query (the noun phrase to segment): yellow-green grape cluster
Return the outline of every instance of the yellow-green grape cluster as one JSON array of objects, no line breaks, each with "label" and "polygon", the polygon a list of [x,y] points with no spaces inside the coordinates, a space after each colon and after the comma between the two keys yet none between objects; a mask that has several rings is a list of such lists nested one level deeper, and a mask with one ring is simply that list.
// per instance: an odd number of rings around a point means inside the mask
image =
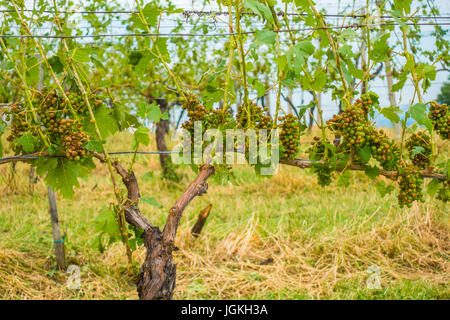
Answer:
[{"label": "yellow-green grape cluster", "polygon": [[439,104],[435,101],[430,102],[429,117],[431,119],[433,126],[434,130],[444,139],[450,139],[450,114],[448,106],[445,104]]},{"label": "yellow-green grape cluster", "polygon": [[236,120],[239,128],[246,129],[254,128],[259,129],[264,129],[268,130],[272,128],[273,123],[272,119],[268,114],[268,108],[263,108],[259,106],[254,103],[250,103],[249,105],[242,105],[238,107],[238,111],[236,115]]},{"label": "yellow-green grape cluster", "polygon": [[410,159],[415,166],[421,169],[425,169],[430,164],[431,154],[432,153],[431,146],[431,139],[429,135],[423,131],[422,131],[412,134],[406,142],[406,146],[408,150]]},{"label": "yellow-green grape cluster", "polygon": [[399,182],[400,190],[398,195],[398,199],[400,207],[405,207],[403,206],[411,207],[413,202],[417,200],[423,202],[424,200],[422,192],[423,179],[419,170],[415,166],[411,165],[403,164],[399,169]]},{"label": "yellow-green grape cluster", "polygon": [[334,169],[332,164],[329,161],[325,161],[332,156],[331,151],[324,143],[319,137],[314,137],[310,147],[307,151],[310,159],[316,161],[312,165],[313,170],[317,175],[318,180],[318,184],[322,186],[328,186],[332,181],[333,173]]},{"label": "yellow-green grape cluster", "polygon": [[372,92],[367,93],[369,94],[364,94],[359,98],[356,100],[355,105],[361,109],[362,109],[365,115],[366,119],[370,110],[374,104],[378,103],[378,95]]},{"label": "yellow-green grape cluster", "polygon": [[182,124],[182,128],[187,129],[192,135],[194,131],[194,122],[199,121],[203,122],[207,119],[208,113],[207,109],[202,105],[201,105],[199,100],[194,95],[188,94],[185,101],[183,105],[183,109],[187,110],[188,114],[189,120]]},{"label": "yellow-green grape cluster", "polygon": [[[69,100],[70,101],[64,100],[61,101],[61,107],[65,110],[69,110],[69,101],[75,112],[81,116],[87,116],[89,115],[89,111],[87,105],[86,105],[82,96],[76,92],[74,92],[66,91],[65,93]],[[92,96],[89,100],[90,105],[94,109],[98,107],[103,104],[103,101],[99,99],[94,96]]]},{"label": "yellow-green grape cluster", "polygon": [[[34,121],[30,111],[23,107],[15,106],[10,109],[6,120],[11,120],[12,135],[7,139],[14,144],[14,140],[19,137],[28,132],[37,138],[39,137],[38,130],[40,130],[50,144],[52,148],[61,154],[65,155],[69,160],[78,160],[87,155],[87,151],[82,147],[88,140],[88,135],[83,131],[82,118],[88,115],[88,109],[81,96],[75,92],[64,92],[70,101],[58,95],[55,90],[48,91],[44,89],[42,92],[34,92],[32,98],[32,103],[33,107],[36,111],[36,121]],[[89,98],[89,102],[94,110],[104,102],[93,95]]]},{"label": "yellow-green grape cluster", "polygon": [[348,107],[344,112],[339,115],[334,115],[332,119],[328,120],[327,123],[333,131],[342,136],[343,142],[347,148],[360,149],[367,143],[367,137],[371,135],[374,130],[369,124],[367,119],[365,110],[362,108],[361,104],[355,104]]},{"label": "yellow-green grape cluster", "polygon": [[227,110],[223,109],[214,109],[209,112],[209,113],[206,120],[206,124],[207,128],[221,128],[230,124],[233,120],[232,114]]},{"label": "yellow-green grape cluster", "polygon": [[387,137],[383,130],[376,130],[367,118],[368,105],[373,102],[372,99],[365,98],[364,102],[358,102],[353,105],[348,107],[344,112],[339,115],[334,115],[332,119],[328,120],[327,123],[334,132],[342,137],[344,148],[356,151],[369,145],[372,154],[375,159],[379,161],[383,168],[387,170],[392,170],[396,168],[400,155],[398,146],[391,140]]},{"label": "yellow-green grape cluster", "polygon": [[332,181],[332,177],[333,169],[330,163],[328,162],[321,163],[319,162],[320,163],[315,163],[313,166],[315,172],[317,173],[318,183],[322,187],[330,185]]},{"label": "yellow-green grape cluster", "polygon": [[368,138],[368,142],[370,145],[373,157],[380,162],[381,166],[386,170],[393,170],[398,167],[398,162],[400,158],[400,151],[398,145],[393,141],[387,137],[383,130],[376,130],[374,129]]},{"label": "yellow-green grape cluster", "polygon": [[[22,106],[17,105],[13,105],[6,110],[6,114],[5,121],[11,121],[11,130],[10,134],[7,138],[8,142],[13,142],[17,138],[21,137],[25,133],[30,131],[32,127],[28,119],[31,115],[29,115],[26,109]],[[21,152],[17,147],[13,147],[15,152]]]},{"label": "yellow-green grape cluster", "polygon": [[83,157],[87,155],[86,150],[82,146],[87,142],[88,138],[87,134],[81,131],[82,125],[83,124],[75,122],[73,119],[61,119],[59,122],[59,127],[58,131],[62,138],[65,151],[65,156],[69,159],[73,160],[78,161]]},{"label": "yellow-green grape cluster", "polygon": [[300,133],[301,133],[299,120],[292,114],[287,114],[286,116],[282,116],[278,117],[279,122],[279,128],[281,129],[280,136],[280,144],[282,148],[281,151],[280,159],[285,160],[292,160],[296,155],[299,151],[300,141]]},{"label": "yellow-green grape cluster", "polygon": [[[48,92],[36,93],[33,99],[33,104],[38,105],[38,114],[46,129],[46,133],[52,143],[57,145],[62,145],[63,153],[68,159],[77,161],[88,154],[83,146],[88,140],[87,134],[83,132],[83,127],[81,121],[72,119],[74,110],[79,117],[88,116],[88,109],[81,96],[75,92],[65,92],[66,96],[68,97],[73,110],[70,109],[68,101],[63,98],[58,96],[55,90]],[[90,102],[95,109],[102,104],[101,100],[92,97]]]}]

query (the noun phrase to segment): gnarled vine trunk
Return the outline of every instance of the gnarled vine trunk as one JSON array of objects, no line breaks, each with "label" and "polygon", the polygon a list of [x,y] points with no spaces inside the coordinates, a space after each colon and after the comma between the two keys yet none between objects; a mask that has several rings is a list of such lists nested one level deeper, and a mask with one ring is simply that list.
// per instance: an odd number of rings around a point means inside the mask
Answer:
[{"label": "gnarled vine trunk", "polygon": [[[136,177],[132,171],[128,171],[120,165],[117,161],[113,161],[112,164],[117,172],[122,178],[128,192],[128,198],[124,205],[125,217],[128,223],[140,229],[144,230],[143,237],[145,247],[147,251],[145,259],[141,267],[137,282],[137,288],[140,299],[147,300],[167,300],[172,298],[176,282],[176,266],[173,260],[172,254],[177,230],[184,210],[187,206],[195,197],[206,193],[208,186],[206,181],[215,171],[214,167],[208,164],[203,165],[200,169],[198,175],[181,196],[170,210],[167,221],[162,232],[157,226],[153,226],[142,214],[138,206],[138,201],[140,197],[139,189]],[[105,161],[104,156],[96,153],[94,155],[102,161]]]}]

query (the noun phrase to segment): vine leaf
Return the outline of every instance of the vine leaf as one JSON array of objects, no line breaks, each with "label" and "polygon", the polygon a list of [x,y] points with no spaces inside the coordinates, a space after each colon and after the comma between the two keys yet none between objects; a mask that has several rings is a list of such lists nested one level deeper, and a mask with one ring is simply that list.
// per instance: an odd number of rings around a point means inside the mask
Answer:
[{"label": "vine leaf", "polygon": [[[94,115],[102,138],[106,138],[106,137],[115,133],[119,129],[117,122],[111,114],[110,115],[111,109],[110,111],[104,104],[95,110]],[[85,125],[85,130],[92,135],[95,136],[95,129],[93,124],[89,120]]]},{"label": "vine leaf", "polygon": [[59,73],[60,73],[64,70],[64,66],[59,56],[56,55],[48,59],[48,61],[53,71],[58,74]]},{"label": "vine leaf", "polygon": [[387,184],[383,181],[378,181],[375,186],[377,190],[380,194],[383,199],[387,194],[391,193],[394,189],[395,188],[391,185],[385,185]]},{"label": "vine leaf", "polygon": [[366,166],[364,169],[366,174],[369,178],[373,180],[375,178],[379,175],[379,168],[375,166],[374,167],[370,166]]},{"label": "vine leaf", "polygon": [[392,106],[384,108],[383,107],[380,111],[380,112],[382,115],[393,123],[399,123],[400,121],[400,119],[399,114],[402,113],[402,112],[398,106]]},{"label": "vine leaf", "polygon": [[371,150],[370,145],[367,144],[362,148],[358,150],[358,154],[359,158],[364,162],[362,163],[366,163],[370,160],[371,154]]},{"label": "vine leaf", "polygon": [[381,37],[374,42],[372,50],[370,52],[370,58],[374,61],[378,62],[385,61],[388,57],[389,50],[388,41],[390,35],[391,34],[387,33]]},{"label": "vine leaf", "polygon": [[[79,187],[78,178],[80,172],[79,168],[75,163],[75,162],[64,159],[57,159],[56,166],[52,169],[48,170],[45,179],[46,183],[52,188],[60,191],[63,196],[67,198],[73,198],[74,192],[73,187]],[[53,166],[54,162],[49,165]]]},{"label": "vine leaf", "polygon": [[142,144],[146,146],[148,146],[150,142],[149,129],[146,127],[141,126],[134,132],[132,140],[132,149],[137,149],[140,144]]},{"label": "vine leaf", "polygon": [[409,112],[411,116],[419,125],[425,126],[431,133],[432,129],[432,125],[431,121],[428,117],[426,110],[426,105],[422,103],[417,103],[410,108]]},{"label": "vine leaf", "polygon": [[262,30],[258,30],[255,35],[256,40],[261,43],[270,45],[275,43],[276,36],[275,32],[274,32],[270,30],[264,29]]},{"label": "vine leaf", "polygon": [[415,157],[416,155],[421,154],[425,151],[424,147],[420,146],[414,146],[411,152],[411,157]]},{"label": "vine leaf", "polygon": [[35,150],[35,146],[38,141],[38,139],[30,133],[27,132],[19,138],[15,139],[15,143],[23,148],[24,152],[29,153],[33,152]]},{"label": "vine leaf", "polygon": [[256,14],[270,22],[273,22],[273,18],[272,14],[270,10],[265,4],[261,3],[256,0],[246,0],[245,3],[245,7],[249,9],[255,13]]},{"label": "vine leaf", "polygon": [[114,211],[106,207],[104,207],[97,216],[94,221],[95,226],[95,230],[99,233],[99,235],[95,243],[101,248],[104,236],[107,235],[108,237],[108,245],[118,241],[122,240],[121,234],[118,223],[117,224],[116,214]]},{"label": "vine leaf", "polygon": [[102,142],[93,140],[91,141],[86,142],[83,146],[86,150],[93,152],[103,153],[103,151],[104,151]]},{"label": "vine leaf", "polygon": [[150,26],[155,27],[157,26],[157,22],[160,12],[158,6],[151,2],[146,5],[145,6],[142,11],[146,21]]},{"label": "vine leaf", "polygon": [[439,180],[435,179],[431,179],[433,180],[429,182],[431,183],[428,183],[426,192],[428,192],[426,193],[432,197],[436,194],[439,188],[440,184]]},{"label": "vine leaf", "polygon": [[341,174],[338,179],[337,184],[339,186],[343,186],[347,187],[350,183],[350,180],[352,176],[350,171],[348,170],[347,170]]}]

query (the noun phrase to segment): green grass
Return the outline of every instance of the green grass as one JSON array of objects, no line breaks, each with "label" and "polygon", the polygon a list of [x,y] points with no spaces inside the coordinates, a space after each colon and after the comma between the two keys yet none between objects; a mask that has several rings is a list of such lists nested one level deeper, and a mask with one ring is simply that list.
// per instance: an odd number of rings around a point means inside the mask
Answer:
[{"label": "green grass", "polygon": [[[178,269],[175,299],[450,299],[449,285],[450,229],[448,205],[433,199],[415,205],[410,209],[399,209],[394,193],[383,198],[376,192],[375,183],[360,173],[353,173],[353,182],[347,187],[339,187],[335,184],[321,189],[311,171],[283,166],[273,178],[257,177],[250,167],[243,166],[232,169],[235,177],[229,182],[220,182],[210,178],[208,193],[194,200],[185,211],[178,234],[176,244],[179,249],[174,256]],[[8,164],[0,167],[1,202],[0,211],[0,299],[137,299],[133,277],[127,276],[125,248],[119,243],[114,244],[101,253],[93,244],[96,233],[93,221],[101,209],[114,201],[106,168],[100,164],[87,181],[83,181],[73,200],[57,198],[61,225],[67,236],[66,253],[69,264],[75,264],[81,267],[82,290],[68,290],[65,285],[68,274],[55,270],[50,222],[45,184],[41,179],[30,193],[28,179],[28,165],[18,163],[13,184]],[[163,207],[159,208],[144,203],[140,205],[142,211],[152,223],[163,227],[169,209],[195,176],[189,167],[176,169],[183,177],[177,185],[161,180],[157,156],[139,156],[135,168],[142,195],[154,197]],[[200,237],[194,240],[189,232],[199,212],[210,203],[214,204],[210,216]],[[380,270],[381,290],[367,289],[368,267],[377,265]],[[117,150],[126,148],[128,139],[126,135],[117,135],[109,144]],[[144,248],[138,248],[133,255],[137,269],[144,257]],[[120,161],[126,164],[131,162],[130,156],[121,156]]]}]

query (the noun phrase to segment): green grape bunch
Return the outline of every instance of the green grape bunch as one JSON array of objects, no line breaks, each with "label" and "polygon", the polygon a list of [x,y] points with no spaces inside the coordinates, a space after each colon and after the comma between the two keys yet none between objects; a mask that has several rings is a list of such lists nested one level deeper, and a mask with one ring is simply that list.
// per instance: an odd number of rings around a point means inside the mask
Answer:
[{"label": "green grape bunch", "polygon": [[204,106],[200,104],[200,102],[196,96],[191,94],[187,94],[185,102],[183,104],[182,108],[187,111],[187,113],[189,120],[183,123],[181,127],[189,131],[193,136],[194,130],[194,122],[199,121],[203,122],[207,119],[208,115],[208,110]]},{"label": "green grape bunch", "polygon": [[334,168],[333,164],[329,160],[335,153],[327,146],[331,145],[328,142],[324,143],[320,138],[316,136],[311,143],[311,145],[306,152],[309,154],[309,159],[316,161],[312,163],[312,167],[313,171],[317,174],[318,182],[319,186],[326,186],[331,184],[333,176]]},{"label": "green grape bunch", "polygon": [[268,113],[268,108],[263,108],[254,103],[250,103],[247,105],[243,105],[239,106],[237,111],[236,118],[238,128],[245,129],[263,129],[268,130],[272,128],[273,123],[272,119]]},{"label": "green grape bunch", "polygon": [[300,122],[297,117],[292,114],[286,114],[288,115],[278,117],[279,122],[279,128],[281,129],[280,136],[280,140],[281,150],[280,159],[285,160],[293,160],[299,151],[300,144],[301,126]]},{"label": "green grape bunch", "polygon": [[430,165],[430,161],[432,152],[431,145],[431,138],[428,134],[423,131],[419,131],[421,132],[414,133],[410,136],[406,142],[406,146],[408,150],[409,156],[412,162],[417,168],[424,169]]},{"label": "green grape bunch", "polygon": [[331,130],[342,137],[342,143],[344,148],[357,154],[358,151],[366,147],[370,148],[371,153],[374,158],[379,161],[382,167],[387,170],[392,170],[396,168],[400,155],[399,147],[390,139],[386,135],[383,130],[377,130],[368,119],[368,113],[371,109],[371,104],[378,101],[377,96],[372,93],[369,95],[365,95],[354,104],[346,108],[342,114],[332,116],[334,117],[326,122]]},{"label": "green grape bunch", "polygon": [[[84,101],[79,93],[67,91],[65,93],[69,100],[66,100],[62,97],[54,90],[34,91],[31,100],[33,109],[35,110],[35,117],[33,117],[32,112],[23,106],[16,105],[11,107],[7,112],[6,120],[11,122],[11,134],[7,139],[12,144],[13,150],[17,153],[26,153],[20,139],[26,135],[33,137],[35,142],[34,149],[44,151],[44,145],[40,138],[40,132],[48,143],[50,149],[46,151],[65,156],[68,160],[78,161],[87,156],[88,152],[84,148],[85,143],[89,141],[89,136],[84,130],[83,124],[85,119],[89,117],[89,111]],[[89,99],[90,104],[95,108],[102,105],[103,101],[92,95]]]},{"label": "green grape bunch", "polygon": [[434,130],[444,139],[450,139],[450,114],[448,106],[445,104],[438,104],[435,100],[430,103],[429,113],[429,117],[432,122]]},{"label": "green grape bunch", "polygon": [[398,199],[400,207],[405,207],[403,206],[411,207],[414,201],[419,201],[424,202],[424,198],[422,192],[422,187],[424,181],[420,171],[415,166],[403,163],[398,170],[399,182],[400,190],[398,195]]}]

